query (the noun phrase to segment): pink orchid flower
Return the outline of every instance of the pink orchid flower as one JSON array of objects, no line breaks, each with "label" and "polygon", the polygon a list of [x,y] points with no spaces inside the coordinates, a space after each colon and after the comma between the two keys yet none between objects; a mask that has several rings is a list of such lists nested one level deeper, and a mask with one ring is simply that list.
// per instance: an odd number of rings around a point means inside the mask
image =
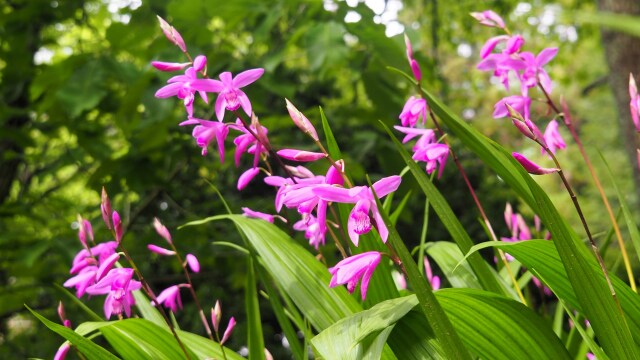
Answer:
[{"label": "pink orchid flower", "polygon": [[203,80],[198,80],[196,68],[190,67],[186,70],[184,75],[178,75],[171,78],[167,81],[169,84],[161,88],[155,93],[155,97],[160,98],[166,98],[176,96],[183,101],[188,117],[193,117],[193,104],[195,99],[194,95],[197,91],[205,103],[208,103],[208,97],[205,90],[197,86],[198,81],[205,81]]},{"label": "pink orchid flower", "polygon": [[538,80],[546,92],[551,94],[552,86],[552,82],[547,72],[542,68],[545,65],[555,57],[558,51],[558,48],[545,48],[536,56],[529,52],[523,52],[519,54],[526,65],[526,67],[520,76],[523,87],[531,88],[537,86]]},{"label": "pink orchid flower", "polygon": [[234,111],[241,107],[249,117],[252,113],[252,107],[249,99],[245,93],[240,88],[244,87],[258,80],[264,74],[264,69],[259,68],[244,71],[233,77],[231,72],[224,72],[219,75],[220,80],[206,79],[198,80],[194,85],[197,89],[209,92],[215,92],[219,93],[215,106],[216,115],[219,121],[223,121],[225,110]]},{"label": "pink orchid flower", "polygon": [[422,119],[423,126],[426,122],[428,109],[426,100],[422,98],[417,98],[413,96],[407,100],[399,117],[401,121],[402,126],[407,127],[413,127]]},{"label": "pink orchid flower", "polygon": [[132,292],[141,288],[141,283],[132,279],[134,271],[129,268],[117,268],[112,270],[97,283],[87,288],[86,292],[91,295],[107,294],[104,305],[105,318],[109,319],[112,314],[120,314],[125,313],[127,317],[131,317],[131,306],[135,304],[135,300],[133,296]]},{"label": "pink orchid flower", "polygon": [[328,269],[332,276],[329,286],[334,287],[338,285],[346,284],[348,292],[353,293],[358,282],[361,281],[361,296],[363,301],[365,300],[370,280],[375,269],[381,259],[381,253],[374,251],[370,251],[349,257],[339,262],[333,267]]},{"label": "pink orchid flower", "polygon": [[191,118],[180,123],[179,126],[192,125],[197,125],[193,128],[192,136],[196,141],[198,147],[202,148],[202,157],[208,154],[208,147],[211,142],[217,142],[218,146],[219,155],[221,163],[224,163],[225,151],[224,143],[229,132],[229,127],[225,123],[194,118]]},{"label": "pink orchid flower", "polygon": [[[566,149],[566,144],[563,139],[559,131],[558,124],[556,120],[552,120],[547,126],[544,133],[544,139],[547,146],[554,155],[558,149]],[[541,149],[542,153],[544,154],[546,150]]]},{"label": "pink orchid flower", "polygon": [[[269,153],[263,145],[243,126],[241,121],[238,119],[235,125],[230,125],[230,127],[243,133],[242,135],[237,136],[234,140],[234,144],[236,145],[236,149],[234,158],[236,167],[238,167],[240,163],[240,159],[243,153],[254,154],[253,167],[257,167],[260,159],[260,155],[263,154],[268,155]],[[266,140],[268,130],[265,126],[259,125],[259,133],[257,127],[253,124],[249,126],[253,132]]]},{"label": "pink orchid flower", "polygon": [[426,168],[426,173],[431,174],[439,165],[438,178],[441,178],[449,153],[449,146],[445,144],[437,143],[422,144],[418,141],[414,147],[414,154],[412,158],[417,161],[423,161],[427,163]]},{"label": "pink orchid flower", "polygon": [[[386,242],[388,235],[388,230],[382,219],[370,188],[366,186],[360,186],[349,189],[330,185],[321,185],[313,188],[313,193],[322,199],[328,201],[343,203],[354,203],[355,205],[349,216],[348,223],[348,233],[354,245],[358,246],[359,236],[370,231],[372,227],[369,212],[373,215],[378,231],[383,241]],[[390,176],[380,180],[373,184],[373,188],[378,197],[381,198],[392,192],[396,191],[401,182],[401,176]]]},{"label": "pink orchid flower", "polygon": [[[177,284],[164,290],[156,297],[157,303],[162,304],[169,309],[175,314],[179,309],[182,309],[182,303],[180,295],[180,288]],[[157,304],[153,301],[150,303],[155,306]]]},{"label": "pink orchid flower", "polygon": [[530,115],[530,109],[531,99],[526,96],[517,95],[513,95],[504,98],[497,102],[494,107],[493,117],[497,119],[500,118],[505,117],[510,115],[509,111],[506,105],[510,106],[519,113],[523,115],[524,119],[529,119]]}]

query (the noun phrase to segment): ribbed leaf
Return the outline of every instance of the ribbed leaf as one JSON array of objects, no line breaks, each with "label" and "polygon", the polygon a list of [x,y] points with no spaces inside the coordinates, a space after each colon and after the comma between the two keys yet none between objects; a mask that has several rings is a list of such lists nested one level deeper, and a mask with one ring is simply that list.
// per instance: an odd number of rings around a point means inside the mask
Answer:
[{"label": "ribbed leaf", "polygon": [[[140,359],[144,358],[163,359],[182,359],[186,356],[171,333],[149,321],[144,319],[132,318],[115,322],[108,326],[101,327],[100,330],[104,336],[115,350],[125,359]],[[197,358],[184,342],[182,342],[192,359]]]},{"label": "ribbed leaf", "polygon": [[63,337],[76,347],[88,360],[109,360],[118,359],[117,357],[105,349],[80,335],[70,329],[59,324],[57,324],[47,319],[25,305],[26,308],[40,321],[51,330]]},{"label": "ribbed leaf", "polygon": [[264,347],[265,349],[262,328],[262,321],[260,315],[254,260],[252,256],[247,259],[248,263],[247,271],[247,275],[245,287],[245,307],[247,316],[248,342],[249,353],[252,359],[265,359]]},{"label": "ribbed leaf", "polygon": [[235,351],[225,347],[224,356],[219,343],[214,342],[207,338],[186,331],[176,330],[182,342],[195,354],[197,359],[222,359],[226,356],[227,360],[241,360],[246,359],[235,352]]},{"label": "ribbed leaf", "polygon": [[509,154],[505,149],[481,134],[460,119],[428,92],[423,91],[431,108],[458,138],[490,167],[515,191],[524,199],[551,232],[560,257],[563,261],[568,277],[586,316],[588,317],[599,341],[609,356],[613,358],[640,359],[639,355],[626,322],[608,290],[607,285],[600,271],[594,269],[589,265],[589,261],[595,261],[577,235],[564,221],[546,194],[540,187]]},{"label": "ribbed leaf", "polygon": [[426,251],[438,265],[453,288],[473,288],[480,289],[482,288],[471,268],[466,260],[463,260],[463,255],[460,251],[459,247],[455,244],[451,242],[439,241],[441,242],[428,243]]},{"label": "ribbed leaf", "polygon": [[[583,310],[570,283],[565,269],[560,259],[557,249],[551,241],[543,240],[530,240],[516,243],[490,242],[476,245],[474,251],[487,247],[499,247],[514,257],[538,277],[561,299],[573,308],[583,311]],[[637,343],[640,343],[640,295],[635,293],[621,280],[613,274],[611,279],[621,306],[626,316],[628,324]],[[589,265],[595,270],[600,270],[594,259]]]},{"label": "ribbed leaf", "polygon": [[[570,359],[569,354],[547,323],[531,310],[517,301],[505,298],[490,292],[473,289],[444,289],[434,293],[467,347],[482,359]],[[440,348],[435,345],[433,331],[426,325],[420,312],[409,311],[419,303],[414,295],[383,302],[367,310],[342,320],[315,337],[312,342],[326,359],[361,359],[362,342],[368,338],[378,336],[382,330],[395,326],[390,335],[398,333],[403,335],[391,338],[389,342],[399,359],[430,358],[444,358]]]},{"label": "ribbed leaf", "polygon": [[327,119],[321,107],[319,107],[324,133],[327,144],[328,151],[331,157],[336,160],[342,159],[342,155],[339,147],[331,129]]}]

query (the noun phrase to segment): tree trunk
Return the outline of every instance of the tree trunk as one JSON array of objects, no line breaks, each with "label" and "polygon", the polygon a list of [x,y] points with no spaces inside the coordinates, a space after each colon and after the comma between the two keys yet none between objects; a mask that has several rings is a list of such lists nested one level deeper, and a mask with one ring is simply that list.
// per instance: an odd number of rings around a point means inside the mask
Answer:
[{"label": "tree trunk", "polygon": [[[640,196],[640,170],[638,166],[636,151],[640,146],[634,125],[632,121],[629,109],[630,97],[628,91],[629,74],[633,73],[637,83],[640,83],[640,38],[603,28],[602,32],[602,40],[606,58],[610,70],[608,80],[614,95],[618,111],[619,128],[633,172],[636,193]],[[640,16],[640,0],[597,0],[598,7],[600,11]]]}]

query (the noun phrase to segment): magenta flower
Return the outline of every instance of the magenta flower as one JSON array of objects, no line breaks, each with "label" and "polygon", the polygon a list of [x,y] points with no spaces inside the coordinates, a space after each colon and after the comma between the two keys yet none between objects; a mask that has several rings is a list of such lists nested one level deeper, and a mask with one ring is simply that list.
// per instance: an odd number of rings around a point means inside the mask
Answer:
[{"label": "magenta flower", "polygon": [[535,175],[541,175],[553,173],[560,170],[556,168],[543,168],[529,160],[523,155],[513,151],[512,155],[525,169],[528,173]]},{"label": "magenta flower", "polygon": [[513,95],[504,98],[499,101],[495,104],[494,109],[493,117],[497,119],[500,118],[505,117],[510,115],[509,111],[506,105],[510,106],[519,113],[523,115],[524,119],[529,119],[530,115],[530,108],[531,100],[529,97],[517,95]]},{"label": "magenta flower", "polygon": [[502,18],[492,10],[487,10],[480,12],[473,12],[469,14],[477,20],[478,20],[480,24],[490,27],[505,28],[505,24]]},{"label": "magenta flower", "polygon": [[[354,203],[355,205],[349,216],[348,223],[348,233],[353,243],[358,247],[359,236],[370,231],[372,226],[369,212],[373,215],[378,231],[383,241],[386,242],[388,235],[388,230],[382,219],[370,188],[366,186],[360,186],[349,189],[328,185],[322,185],[313,188],[313,193],[322,199],[328,201],[343,203]],[[380,199],[398,188],[401,182],[401,176],[390,176],[380,180],[373,184],[373,188]]]},{"label": "magenta flower", "polygon": [[293,229],[297,231],[304,231],[304,237],[308,240],[310,245],[317,249],[318,249],[320,245],[325,245],[326,222],[325,220],[325,225],[321,226],[317,218],[309,214],[301,220],[297,222],[293,225]]},{"label": "magenta flower", "polygon": [[414,147],[414,154],[412,158],[417,161],[423,161],[427,163],[426,168],[426,173],[431,174],[439,165],[438,178],[441,178],[449,153],[449,148],[447,144],[432,143],[422,146],[417,143]]},{"label": "magenta flower", "polygon": [[[164,290],[157,296],[156,300],[158,304],[164,304],[165,307],[169,309],[175,314],[178,310],[178,309],[182,309],[182,303],[180,295],[180,289],[178,285],[174,285]],[[155,306],[156,304],[154,300],[150,303]]]},{"label": "magenta flower", "polygon": [[160,98],[165,98],[175,96],[182,100],[189,117],[193,117],[193,103],[195,98],[194,95],[197,91],[205,102],[208,103],[208,98],[205,89],[198,86],[198,81],[207,81],[205,80],[198,80],[196,68],[190,67],[186,70],[184,75],[178,75],[171,78],[167,81],[169,84],[161,88],[155,93],[155,97]]},{"label": "magenta flower", "polygon": [[119,260],[120,255],[119,253],[115,253],[113,254],[103,261],[101,261],[100,265],[96,273],[96,278],[98,281],[104,277],[104,275],[110,271],[118,260]]},{"label": "magenta flower", "polygon": [[629,83],[630,105],[630,110],[633,121],[637,132],[640,132],[640,96],[639,96],[635,80],[632,73],[630,76]]},{"label": "magenta flower", "polygon": [[[237,120],[236,124],[230,126],[244,134],[238,136],[234,139],[234,143],[236,146],[236,150],[234,158],[236,167],[238,167],[240,163],[240,159],[243,153],[254,154],[253,167],[257,167],[260,159],[260,155],[263,154],[268,155],[269,153],[263,145],[245,128],[240,120]],[[264,139],[263,141],[268,141],[267,138],[268,129],[260,124],[259,127],[259,132],[257,127],[253,123],[250,127],[252,131],[260,137]]]},{"label": "magenta flower", "polygon": [[96,273],[99,267],[95,266],[89,266],[84,268],[75,276],[69,279],[63,283],[64,287],[76,287],[76,296],[79,298],[83,296],[87,288],[95,284],[96,280]]},{"label": "magenta flower", "polygon": [[426,122],[428,109],[426,100],[422,98],[417,98],[413,96],[407,100],[399,117],[401,121],[402,126],[407,127],[413,127],[422,119],[423,126]]},{"label": "magenta flower", "polygon": [[[547,146],[554,155],[558,149],[566,149],[566,144],[563,139],[559,131],[558,124],[556,120],[552,120],[547,126],[544,135],[544,139]],[[546,150],[541,149],[542,153],[544,154]]]},{"label": "magenta flower", "polygon": [[558,48],[545,48],[536,56],[529,52],[523,52],[518,55],[523,59],[526,67],[520,77],[523,86],[529,88],[537,86],[538,80],[546,92],[550,94],[552,87],[551,80],[547,72],[542,67],[545,65],[555,57],[558,51]]},{"label": "magenta flower", "polygon": [[219,75],[220,80],[206,79],[198,80],[194,85],[197,89],[209,92],[217,92],[219,93],[215,106],[216,115],[219,121],[223,121],[225,110],[234,111],[241,107],[250,118],[253,111],[248,96],[240,89],[254,82],[261,77],[264,72],[263,68],[257,68],[244,71],[233,77],[231,72],[224,72]]},{"label": "magenta flower", "polygon": [[221,163],[224,163],[225,150],[224,143],[229,132],[229,128],[226,123],[205,120],[196,118],[191,118],[180,123],[179,126],[192,125],[196,124],[192,132],[192,137],[196,139],[197,146],[202,147],[202,155],[205,156],[208,151],[208,147],[210,143],[216,141],[218,145],[218,149]]},{"label": "magenta flower", "polygon": [[334,287],[338,285],[346,284],[348,292],[353,293],[358,282],[361,281],[361,296],[363,301],[365,300],[370,280],[375,269],[381,259],[381,253],[374,251],[370,251],[349,257],[339,262],[333,267],[328,269],[333,276],[329,285],[330,287]]},{"label": "magenta flower", "polygon": [[125,313],[127,317],[131,317],[131,306],[135,304],[135,300],[131,292],[141,288],[141,283],[132,279],[134,271],[129,268],[117,268],[112,270],[97,283],[87,288],[86,292],[91,295],[107,294],[104,305],[105,318],[109,319],[112,314],[120,314]]}]

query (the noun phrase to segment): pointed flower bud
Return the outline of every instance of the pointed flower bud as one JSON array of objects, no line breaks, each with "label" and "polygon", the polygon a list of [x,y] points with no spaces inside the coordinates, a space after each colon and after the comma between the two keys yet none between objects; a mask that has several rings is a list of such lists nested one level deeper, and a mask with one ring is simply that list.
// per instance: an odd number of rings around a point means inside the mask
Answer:
[{"label": "pointed flower bud", "polygon": [[221,320],[221,308],[219,300],[217,300],[215,305],[213,309],[212,307],[211,314],[211,318],[214,329],[215,332],[218,333],[220,320]]},{"label": "pointed flower bud", "polygon": [[227,327],[220,342],[220,344],[224,344],[227,341],[231,334],[236,324],[235,318],[233,317],[230,318],[230,319]]},{"label": "pointed flower bud", "polygon": [[147,247],[150,251],[160,255],[167,256],[171,256],[176,254],[175,251],[174,251],[157,246],[153,244],[148,244]]},{"label": "pointed flower bud", "polygon": [[566,126],[570,126],[572,122],[571,120],[571,116],[569,110],[568,105],[564,97],[564,96],[561,95],[560,100],[563,112],[563,119]]},{"label": "pointed flower bud", "polygon": [[166,227],[156,218],[154,218],[154,220],[153,224],[155,229],[158,234],[162,237],[170,244],[172,243],[172,239],[171,235]]},{"label": "pointed flower bud", "polygon": [[502,18],[492,10],[488,10],[481,12],[473,12],[469,14],[481,23],[480,24],[490,27],[505,28],[505,24]]},{"label": "pointed flower bud", "polygon": [[186,262],[191,270],[192,272],[196,273],[200,272],[200,265],[198,260],[195,255],[191,254],[187,254],[186,257]]},{"label": "pointed flower bud", "polygon": [[528,159],[523,155],[513,151],[512,155],[525,169],[529,173],[535,175],[543,175],[552,173],[560,171],[556,168],[544,168],[534,163]]},{"label": "pointed flower bud", "polygon": [[289,113],[291,118],[296,126],[298,126],[303,132],[311,137],[315,141],[319,141],[319,138],[315,129],[309,120],[287,99],[285,99],[287,109]]},{"label": "pointed flower bud", "polygon": [[157,16],[160,23],[161,28],[168,40],[180,48],[182,52],[186,52],[186,46],[183,39],[178,31],[164,20],[164,19],[159,16]]},{"label": "pointed flower bud", "polygon": [[66,319],[66,316],[63,303],[61,302],[63,301],[59,301],[59,306],[58,304],[57,311],[60,319],[63,323]]},{"label": "pointed flower bud", "polygon": [[245,188],[253,179],[260,171],[258,167],[254,167],[249,169],[242,174],[238,179],[237,188],[239,191]]},{"label": "pointed flower bud", "polygon": [[161,71],[163,71],[168,72],[181,70],[190,65],[188,62],[184,63],[163,62],[159,61],[152,61],[151,64],[152,66]]},{"label": "pointed flower bud", "polygon": [[112,210],[109,198],[105,188],[103,187],[102,186],[101,201],[101,210],[103,218],[103,220],[105,224],[107,229],[111,230],[112,229],[111,218],[112,214]]},{"label": "pointed flower bud", "polygon": [[327,157],[327,154],[323,153],[304,151],[305,150],[287,149],[283,149],[276,152],[279,156],[288,160],[303,162],[309,162],[318,160]]},{"label": "pointed flower bud", "polygon": [[112,216],[113,226],[114,232],[115,230],[116,242],[119,244],[122,238],[123,234],[122,222],[120,217],[117,211],[113,211]]},{"label": "pointed flower bud", "polygon": [[206,68],[207,60],[205,56],[203,55],[199,55],[194,59],[193,64],[194,70],[197,72],[199,72]]}]

